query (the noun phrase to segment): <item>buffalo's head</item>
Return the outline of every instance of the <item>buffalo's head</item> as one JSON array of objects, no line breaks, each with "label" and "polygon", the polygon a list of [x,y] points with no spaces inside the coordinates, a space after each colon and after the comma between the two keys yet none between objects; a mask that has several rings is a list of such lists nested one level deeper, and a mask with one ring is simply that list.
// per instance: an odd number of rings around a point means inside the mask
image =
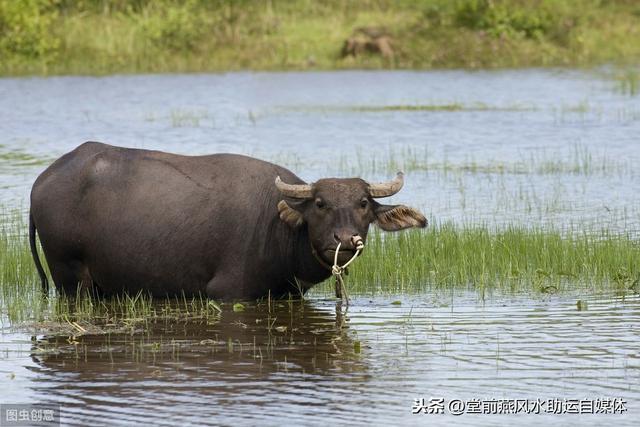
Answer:
[{"label": "buffalo's head", "polygon": [[394,180],[386,183],[370,184],[359,178],[342,179],[332,178],[319,180],[312,184],[286,184],[277,176],[275,183],[281,194],[288,199],[278,202],[279,218],[291,227],[296,228],[306,223],[311,244],[317,255],[328,264],[333,264],[336,246],[341,243],[338,259],[341,264],[349,260],[355,252],[357,243],[360,238],[364,244],[370,223],[376,223],[382,230],[395,231],[413,227],[426,227],[427,219],[415,209],[402,205],[385,205],[378,203],[375,199],[394,195],[403,187],[403,175],[400,171]]}]

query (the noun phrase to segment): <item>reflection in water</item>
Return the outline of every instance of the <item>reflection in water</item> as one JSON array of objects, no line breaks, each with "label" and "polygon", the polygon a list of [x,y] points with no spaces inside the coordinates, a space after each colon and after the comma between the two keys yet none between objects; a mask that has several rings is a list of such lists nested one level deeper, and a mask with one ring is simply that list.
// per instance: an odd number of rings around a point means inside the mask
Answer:
[{"label": "reflection in water", "polygon": [[[218,322],[163,322],[132,334],[34,338],[0,327],[0,402],[45,402],[62,404],[65,423],[72,424],[263,424],[401,424],[494,425],[498,424],[549,425],[636,425],[640,414],[640,299],[589,299],[587,311],[576,311],[576,298],[556,296],[539,301],[528,296],[499,298],[481,305],[474,293],[442,299],[427,293],[404,298],[399,306],[390,297],[354,298],[348,317],[341,319],[333,301],[314,300],[310,302],[252,307],[240,313],[227,308]],[[87,140],[190,154],[240,152],[284,163],[305,179],[361,173],[368,179],[387,179],[399,163],[419,161],[456,166],[451,171],[412,169],[401,197],[440,220],[588,227],[593,224],[638,235],[637,189],[640,176],[633,167],[640,161],[638,145],[640,97],[625,97],[608,90],[607,84],[578,71],[520,70],[493,72],[461,72],[230,73],[219,75],[179,75],[0,79],[0,205],[25,211],[32,181],[50,161]],[[626,398],[629,411],[625,416],[411,416],[412,400],[419,398]],[[494,106],[483,111],[352,111],[319,107],[451,104]],[[517,162],[528,173],[502,171],[499,165]]]},{"label": "reflection in water", "polygon": [[[290,404],[311,407],[324,404],[325,400],[306,390],[305,384],[310,384],[312,389],[325,388],[330,396],[334,377],[344,386],[343,381],[359,383],[368,381],[366,365],[355,351],[353,341],[339,305],[331,311],[331,305],[292,301],[245,307],[245,311],[235,312],[227,305],[219,321],[185,322],[166,321],[148,325],[143,333],[114,335],[80,336],[70,341],[68,337],[47,337],[37,341],[31,349],[38,380],[34,385],[35,391],[55,394],[54,401],[63,403],[68,423],[101,422],[104,410],[116,413],[119,420],[130,422],[164,422],[175,426],[176,416],[201,423],[209,416],[223,414],[227,416],[252,419],[269,400],[281,401],[282,396],[278,389],[289,395]],[[336,398],[348,399],[348,390],[335,392]]]},{"label": "reflection in water", "polygon": [[[181,425],[192,424],[269,425],[294,424],[390,424],[441,423],[449,425],[494,425],[507,422],[504,415],[411,416],[414,398],[475,399],[543,399],[624,398],[629,412],[622,415],[517,415],[507,421],[525,425],[578,423],[589,426],[613,421],[617,426],[637,425],[640,397],[640,354],[637,349],[640,336],[640,297],[586,297],[588,310],[577,310],[575,297],[494,296],[488,301],[478,301],[474,292],[457,295],[423,295],[406,297],[395,304],[396,297],[355,298],[345,317],[333,301],[318,299],[302,302],[279,302],[270,309],[266,303],[235,312],[227,306],[218,322],[159,322],[138,333],[76,337],[43,337],[32,342],[26,351],[10,353],[7,360],[0,359],[0,376],[12,368],[17,376],[9,385],[23,400],[62,404],[64,423],[82,425],[106,422]],[[5,338],[0,347],[10,349],[12,343]]]}]

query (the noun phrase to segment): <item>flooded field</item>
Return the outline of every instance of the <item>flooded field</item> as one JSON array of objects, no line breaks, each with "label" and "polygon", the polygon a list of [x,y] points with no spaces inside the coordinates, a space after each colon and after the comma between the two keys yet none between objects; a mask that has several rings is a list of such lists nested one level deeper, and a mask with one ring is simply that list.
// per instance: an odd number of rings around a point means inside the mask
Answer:
[{"label": "flooded field", "polygon": [[[640,414],[640,305],[636,258],[640,233],[640,140],[640,97],[623,92],[600,71],[526,70],[506,71],[259,73],[0,79],[0,204],[5,234],[0,233],[0,331],[0,403],[45,403],[62,405],[63,424],[151,423],[162,425],[212,424],[255,425],[258,420],[269,425],[402,424],[493,425],[520,422],[526,425],[637,425]],[[38,284],[25,249],[24,226],[12,227],[8,218],[24,217],[33,180],[51,161],[86,140],[187,154],[230,152],[247,154],[284,164],[305,180],[356,175],[372,181],[392,178],[398,169],[406,172],[406,186],[395,198],[424,211],[434,230],[385,239],[372,237],[369,249],[347,281],[352,299],[348,312],[331,298],[331,285],[320,285],[303,300],[247,302],[239,306],[183,308],[180,315],[166,315],[162,301],[112,317],[108,309],[88,308],[65,310],[38,300]],[[416,398],[469,399],[623,399],[626,411],[621,414],[543,414],[493,415],[411,414]],[[416,284],[423,277],[433,278],[433,283]]]}]

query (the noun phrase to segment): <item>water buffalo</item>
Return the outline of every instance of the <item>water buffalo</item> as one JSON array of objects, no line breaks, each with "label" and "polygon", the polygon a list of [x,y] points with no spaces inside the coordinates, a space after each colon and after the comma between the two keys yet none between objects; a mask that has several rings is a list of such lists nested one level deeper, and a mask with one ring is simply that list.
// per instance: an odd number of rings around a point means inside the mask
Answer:
[{"label": "water buffalo", "polygon": [[401,173],[390,183],[369,184],[361,179],[322,179],[308,185],[287,169],[274,164],[241,155],[221,154],[202,156],[185,156],[154,151],[117,147],[95,142],[87,142],[59,158],[38,177],[32,189],[29,228],[31,250],[45,291],[49,286],[36,250],[37,230],[56,288],[74,294],[79,285],[104,295],[145,291],[157,296],[203,294],[216,299],[252,299],[270,295],[275,297],[307,290],[315,284],[329,277],[336,247],[340,241],[339,263],[344,263],[354,255],[354,235],[366,239],[369,225],[373,222],[384,230],[393,231],[413,227],[426,227],[427,221],[420,212],[402,205],[381,205],[374,198],[391,196],[401,189],[404,180]]}]

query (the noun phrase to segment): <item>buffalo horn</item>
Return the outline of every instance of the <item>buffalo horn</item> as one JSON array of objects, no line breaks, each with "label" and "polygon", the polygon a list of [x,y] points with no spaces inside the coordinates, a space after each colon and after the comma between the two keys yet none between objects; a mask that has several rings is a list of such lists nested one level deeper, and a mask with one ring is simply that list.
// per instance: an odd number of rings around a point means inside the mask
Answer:
[{"label": "buffalo horn", "polygon": [[279,191],[285,196],[293,198],[302,199],[308,199],[312,198],[312,189],[311,185],[305,184],[288,184],[282,181],[278,175],[275,180],[275,184]]},{"label": "buffalo horn", "polygon": [[372,197],[377,198],[388,197],[393,195],[400,191],[403,185],[403,172],[398,172],[396,177],[391,182],[369,184],[369,192]]}]

